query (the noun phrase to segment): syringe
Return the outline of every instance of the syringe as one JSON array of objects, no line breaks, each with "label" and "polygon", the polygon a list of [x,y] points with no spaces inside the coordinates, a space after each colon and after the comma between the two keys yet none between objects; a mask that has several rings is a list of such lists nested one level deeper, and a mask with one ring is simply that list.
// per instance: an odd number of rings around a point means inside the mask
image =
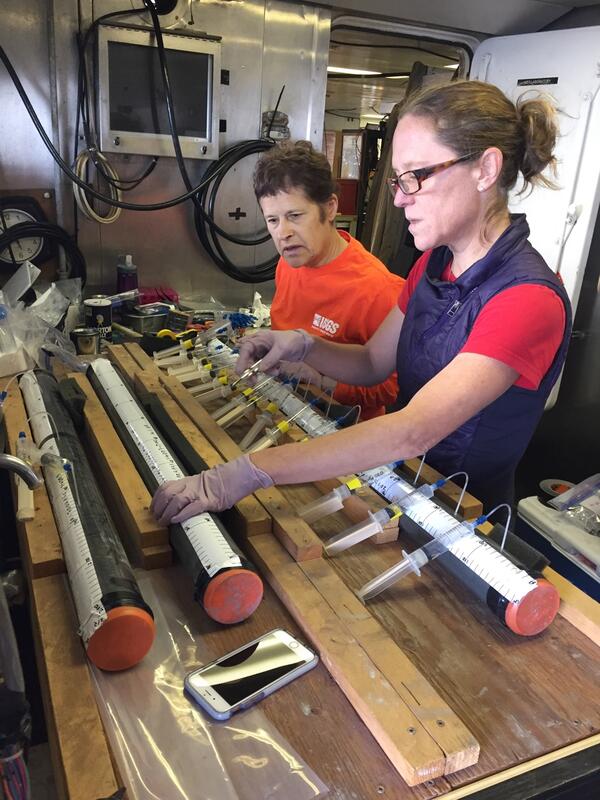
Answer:
[{"label": "syringe", "polygon": [[298,511],[298,515],[308,523],[312,523],[324,517],[334,513],[342,509],[344,500],[348,498],[362,485],[361,481],[356,476],[340,485],[327,494],[322,496],[305,506],[302,510]]},{"label": "syringe", "polygon": [[189,387],[188,390],[192,395],[197,397],[201,394],[206,393],[215,388],[227,385],[229,382],[228,376],[224,374],[222,375],[217,375],[207,381],[204,381],[194,386]]},{"label": "syringe", "polygon": [[364,601],[369,600],[406,576],[413,573],[420,577],[422,567],[430,561],[447,551],[450,546],[463,537],[473,532],[476,527],[486,521],[489,515],[483,515],[473,521],[459,523],[437,538],[432,539],[416,550],[411,553],[402,550],[403,560],[399,562],[363,586],[357,593],[360,599]]},{"label": "syringe", "polygon": [[224,383],[202,394],[195,395],[195,399],[201,404],[208,403],[215,399],[228,397],[233,391],[231,384]]},{"label": "syringe", "polygon": [[398,519],[403,512],[397,504],[391,504],[374,513],[368,511],[368,518],[345,530],[339,534],[329,539],[324,545],[325,552],[329,555],[333,555],[343,551],[365,539],[383,531],[384,526],[394,519]]},{"label": "syringe", "polygon": [[240,450],[244,451],[251,446],[259,435],[269,426],[273,423],[273,414],[269,409],[270,405],[276,412],[278,409],[276,405],[270,403],[268,407],[257,415],[255,421],[246,434],[239,443]]},{"label": "syringe", "polygon": [[324,548],[328,555],[337,554],[360,542],[365,540],[382,531],[384,524],[389,523],[390,517],[385,514],[388,508],[398,508],[398,516],[407,509],[433,496],[435,490],[445,483],[447,479],[440,479],[430,484],[426,484],[420,487],[407,490],[400,489],[398,493],[392,498],[393,503],[375,514],[370,513],[368,518],[346,529],[326,542]]},{"label": "syringe", "polygon": [[312,401],[300,409],[289,418],[281,421],[272,428],[268,429],[262,438],[248,450],[249,454],[261,451],[268,448],[277,443],[281,436],[288,431],[292,422],[316,401]]}]

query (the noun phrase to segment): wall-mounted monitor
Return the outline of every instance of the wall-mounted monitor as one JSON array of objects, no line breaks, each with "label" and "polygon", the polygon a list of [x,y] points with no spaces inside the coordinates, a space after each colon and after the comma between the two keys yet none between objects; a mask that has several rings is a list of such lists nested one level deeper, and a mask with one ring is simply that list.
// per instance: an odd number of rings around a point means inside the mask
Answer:
[{"label": "wall-mounted monitor", "polygon": [[[167,156],[174,156],[156,39],[151,29],[101,25],[98,32],[98,96],[100,147],[105,152]],[[218,158],[220,74],[220,40],[170,32],[163,34],[164,45],[179,138],[183,155],[187,158],[213,159]]]}]

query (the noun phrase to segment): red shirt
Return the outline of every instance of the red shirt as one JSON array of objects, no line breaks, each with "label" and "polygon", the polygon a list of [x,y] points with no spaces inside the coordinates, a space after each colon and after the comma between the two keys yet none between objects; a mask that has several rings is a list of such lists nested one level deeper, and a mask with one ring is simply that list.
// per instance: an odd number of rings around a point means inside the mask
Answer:
[{"label": "red shirt", "polygon": [[[549,287],[537,284],[522,284],[503,290],[487,302],[479,314],[464,345],[460,351],[485,355],[505,363],[520,374],[514,385],[535,391],[552,363],[563,338],[566,321],[565,309],[559,296]],[[398,302],[401,312],[406,313],[409,300],[425,270],[431,250],[421,256],[412,268]],[[442,280],[454,282],[456,278],[451,274],[451,263],[448,263],[441,276]]]},{"label": "red shirt", "polygon": [[[274,330],[304,329],[313,335],[344,343],[365,344],[398,301],[398,297],[405,283],[404,279],[389,272],[385,265],[365,249],[362,244],[345,232],[337,231],[349,243],[342,253],[330,262],[319,267],[292,267],[281,257],[278,263],[275,278],[276,290],[271,309],[271,323]],[[361,420],[385,413],[385,406],[395,401],[397,394],[397,384],[395,374],[382,383],[368,388],[338,383],[333,397],[344,405],[361,404]]]}]

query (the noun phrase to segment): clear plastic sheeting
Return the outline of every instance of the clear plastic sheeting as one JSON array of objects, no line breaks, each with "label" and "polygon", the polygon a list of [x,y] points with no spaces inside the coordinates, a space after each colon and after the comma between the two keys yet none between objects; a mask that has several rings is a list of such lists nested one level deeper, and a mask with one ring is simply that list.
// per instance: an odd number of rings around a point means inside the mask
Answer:
[{"label": "clear plastic sheeting", "polygon": [[156,638],[150,653],[136,666],[122,673],[106,673],[92,667],[97,700],[119,771],[127,788],[129,800],[195,800],[200,796],[205,800],[306,800],[325,796],[327,788],[267,719],[259,706],[235,715],[226,722],[211,721],[183,692],[184,675],[215,657],[202,643],[202,634],[194,631],[163,573],[137,571],[137,579],[141,590],[155,613]]}]

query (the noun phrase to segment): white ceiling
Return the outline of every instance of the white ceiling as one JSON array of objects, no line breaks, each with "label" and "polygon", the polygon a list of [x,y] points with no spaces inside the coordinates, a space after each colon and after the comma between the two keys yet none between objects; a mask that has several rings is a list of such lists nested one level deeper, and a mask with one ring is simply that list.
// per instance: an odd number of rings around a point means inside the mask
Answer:
[{"label": "white ceiling", "polygon": [[566,0],[562,2],[555,0],[548,1],[544,0],[320,0],[319,5],[331,7],[336,10],[365,15],[384,16],[392,19],[417,22],[432,26],[472,31],[492,35],[532,32],[538,30],[556,20],[573,8],[600,4],[595,0]]},{"label": "white ceiling", "polygon": [[399,76],[395,78],[372,76],[367,77],[332,74],[328,75],[326,102],[328,115],[327,124],[331,127],[332,117],[344,118],[365,116],[374,113],[386,114],[403,95],[409,74],[415,61],[420,61],[439,70],[450,77],[452,70],[445,70],[444,65],[456,65],[460,58],[460,52],[456,47],[443,43],[437,43],[389,34],[333,28],[331,35],[329,57],[329,66],[368,70]]},{"label": "white ceiling", "polygon": [[[575,7],[596,6],[600,17],[600,2],[587,0],[544,1],[540,0],[322,0],[320,4],[332,7],[332,26],[329,65],[389,73],[409,73],[416,59],[445,74],[443,66],[460,60],[460,50],[447,41],[453,35],[446,33],[446,43],[427,40],[435,37],[435,29],[470,33],[469,48],[474,49],[478,41],[488,36],[533,32],[553,23]],[[343,77],[329,74],[327,86],[326,109],[329,113],[326,125],[334,123],[336,118],[356,118],[375,113],[386,114],[403,95],[406,80],[374,77]],[[392,34],[380,32],[385,25],[380,15],[407,25],[393,24],[401,30]],[[363,30],[349,30],[339,25],[347,25],[348,15],[347,11],[356,25],[358,16],[365,20],[359,26]],[[409,39],[406,33],[411,24],[420,26],[419,38]],[[466,74],[464,69],[458,74]]]}]

